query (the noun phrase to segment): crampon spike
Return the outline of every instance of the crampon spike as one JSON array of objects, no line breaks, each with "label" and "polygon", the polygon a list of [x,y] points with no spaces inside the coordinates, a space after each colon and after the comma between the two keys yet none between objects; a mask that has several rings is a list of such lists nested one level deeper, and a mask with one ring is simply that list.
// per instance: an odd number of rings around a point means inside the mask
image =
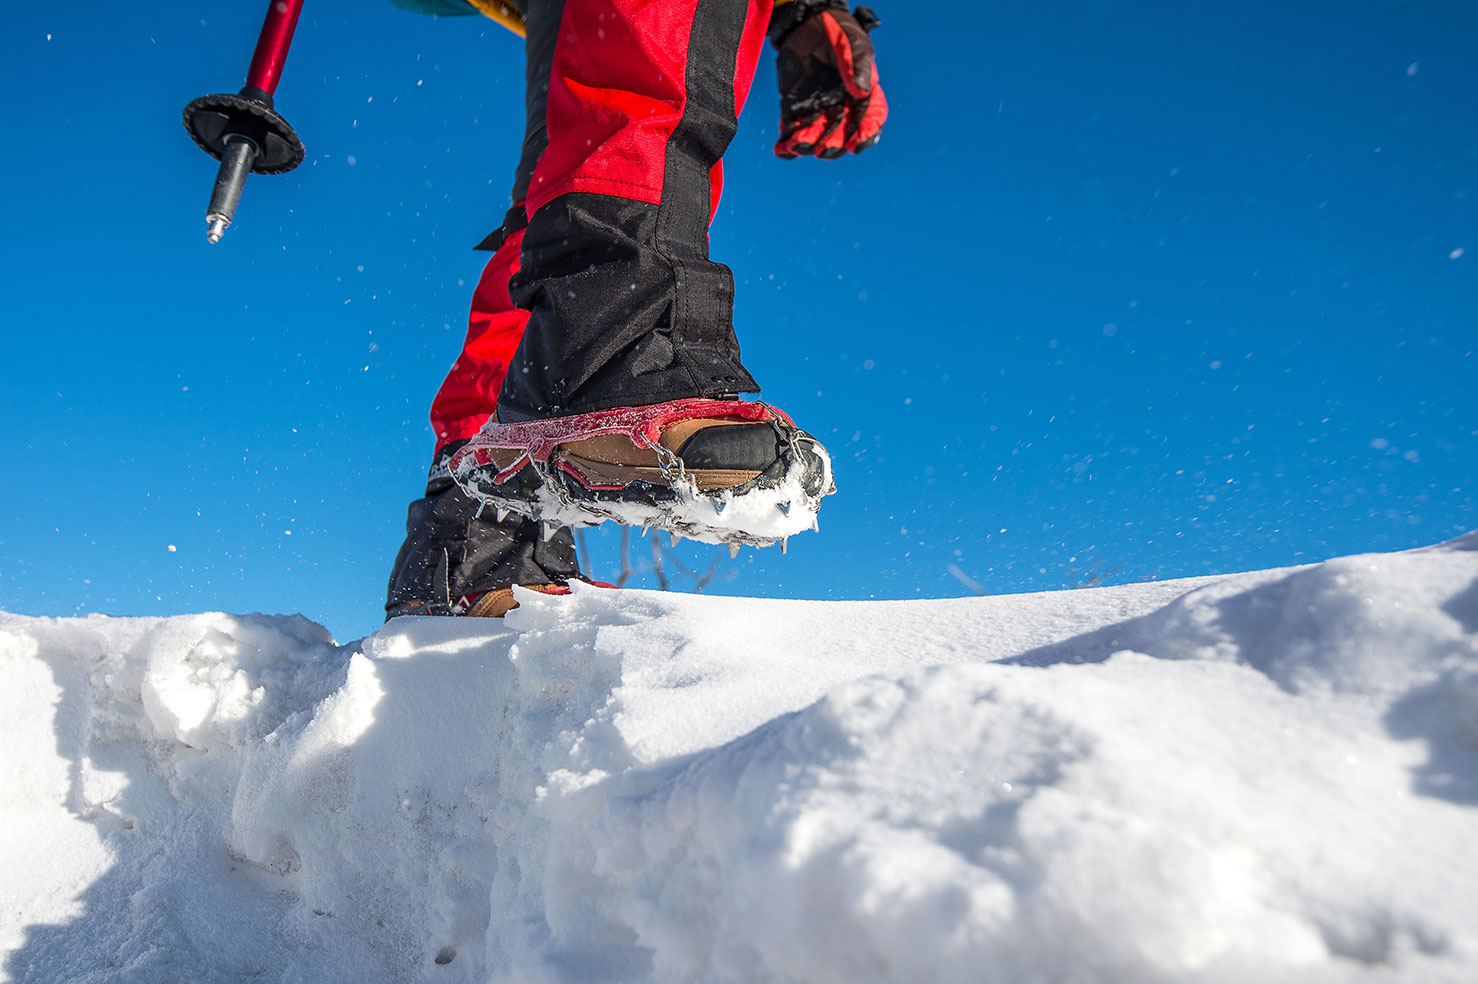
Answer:
[{"label": "crampon spike", "polygon": [[729,553],[731,559],[734,559],[738,557],[740,550],[740,544],[735,541],[730,541],[728,545]]},{"label": "crampon spike", "polygon": [[511,510],[506,507],[498,507],[495,511],[496,520],[500,523],[505,521]]},{"label": "crampon spike", "polygon": [[[621,407],[570,416],[508,423],[491,421],[446,463],[452,476],[467,493],[529,519],[579,528],[613,522],[648,532],[668,531],[674,548],[684,538],[715,544],[733,542],[763,547],[811,528],[820,499],[831,488],[829,455],[778,412],[764,404],[694,399],[647,406]],[[706,433],[708,420],[756,424],[767,422],[777,432],[775,462],[785,468],[747,469],[686,469],[679,454],[659,442],[660,433],[692,420],[704,423],[697,432]],[[569,450],[596,438],[629,441],[643,462],[652,454],[655,461],[630,470],[605,460],[606,449],[587,459]],[[718,447],[719,460],[729,452]]]}]

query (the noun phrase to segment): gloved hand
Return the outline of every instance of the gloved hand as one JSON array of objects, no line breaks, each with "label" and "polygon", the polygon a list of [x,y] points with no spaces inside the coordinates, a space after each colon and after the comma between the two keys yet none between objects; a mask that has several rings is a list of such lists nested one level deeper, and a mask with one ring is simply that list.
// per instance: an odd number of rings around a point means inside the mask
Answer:
[{"label": "gloved hand", "polygon": [[807,154],[830,160],[848,152],[859,153],[875,144],[887,115],[887,104],[879,84],[869,32],[881,22],[868,6],[848,14],[846,0],[797,0],[775,7],[768,34],[776,49],[781,105],[780,138],[773,151],[787,160]]}]

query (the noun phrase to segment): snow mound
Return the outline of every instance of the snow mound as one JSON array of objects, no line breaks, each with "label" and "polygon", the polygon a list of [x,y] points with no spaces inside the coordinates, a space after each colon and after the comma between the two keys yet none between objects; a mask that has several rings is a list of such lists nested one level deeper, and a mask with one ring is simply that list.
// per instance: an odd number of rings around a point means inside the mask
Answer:
[{"label": "snow mound", "polygon": [[583,590],[566,599],[532,595],[505,621],[403,618],[344,648],[303,618],[209,615],[156,619],[0,617],[0,699],[7,749],[0,778],[0,945],[9,979],[27,982],[401,981],[454,982],[1470,981],[1478,972],[1478,533],[1434,548],[1251,574],[1071,592],[933,602],[819,603]]}]

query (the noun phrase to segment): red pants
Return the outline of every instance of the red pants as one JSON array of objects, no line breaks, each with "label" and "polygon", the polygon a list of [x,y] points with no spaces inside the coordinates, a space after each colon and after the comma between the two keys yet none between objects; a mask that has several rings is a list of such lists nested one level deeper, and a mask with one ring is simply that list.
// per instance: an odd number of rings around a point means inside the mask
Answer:
[{"label": "red pants", "polygon": [[528,0],[529,126],[513,199],[524,204],[475,288],[464,347],[433,402],[430,415],[438,446],[473,436],[501,402],[522,415],[546,415],[758,389],[739,362],[732,326],[732,275],[707,257],[707,226],[716,210],[721,180],[719,159],[730,141],[756,68],[774,0]]}]

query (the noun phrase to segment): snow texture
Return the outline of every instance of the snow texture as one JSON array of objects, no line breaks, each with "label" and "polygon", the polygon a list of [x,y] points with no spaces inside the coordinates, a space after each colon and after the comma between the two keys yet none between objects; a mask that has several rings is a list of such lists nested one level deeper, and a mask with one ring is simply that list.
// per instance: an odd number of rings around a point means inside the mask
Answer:
[{"label": "snow texture", "polygon": [[828,603],[580,590],[566,599],[529,594],[507,621],[404,618],[347,647],[302,618],[210,614],[161,619],[0,617],[0,705],[6,742],[0,785],[0,953],[14,982],[870,982],[1475,981],[1478,969],[1478,533],[1434,548],[1260,573],[1038,595],[921,602]]}]

